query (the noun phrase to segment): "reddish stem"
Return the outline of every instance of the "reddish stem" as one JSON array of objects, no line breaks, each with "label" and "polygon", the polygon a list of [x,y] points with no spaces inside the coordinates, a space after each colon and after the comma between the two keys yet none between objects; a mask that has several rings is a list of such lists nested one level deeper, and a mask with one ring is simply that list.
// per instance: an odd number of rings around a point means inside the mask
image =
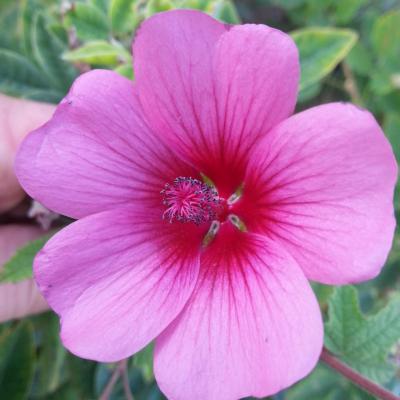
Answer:
[{"label": "reddish stem", "polygon": [[122,377],[124,390],[126,398],[126,400],[134,400],[134,398],[130,388],[129,376],[128,373],[127,366],[126,364],[124,370],[123,368]]},{"label": "reddish stem", "polygon": [[124,372],[126,368],[128,360],[128,358],[117,363],[110,379],[101,395],[100,394],[99,400],[109,400],[115,385],[120,377]]},{"label": "reddish stem", "polygon": [[378,385],[365,377],[338,359],[333,355],[324,347],[320,359],[332,368],[348,379],[356,385],[373,395],[382,400],[400,400],[400,397],[396,395],[384,388]]}]

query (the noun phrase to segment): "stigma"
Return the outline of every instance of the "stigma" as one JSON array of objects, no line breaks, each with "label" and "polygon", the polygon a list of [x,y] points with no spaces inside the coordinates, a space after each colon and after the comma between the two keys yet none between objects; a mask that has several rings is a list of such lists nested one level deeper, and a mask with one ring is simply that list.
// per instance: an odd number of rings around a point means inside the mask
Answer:
[{"label": "stigma", "polygon": [[207,222],[213,221],[217,216],[221,207],[221,201],[215,188],[205,183],[190,177],[177,177],[172,184],[167,183],[161,193],[162,197],[162,201],[166,209],[162,217],[170,222],[178,221],[182,223],[191,222],[197,225]]}]

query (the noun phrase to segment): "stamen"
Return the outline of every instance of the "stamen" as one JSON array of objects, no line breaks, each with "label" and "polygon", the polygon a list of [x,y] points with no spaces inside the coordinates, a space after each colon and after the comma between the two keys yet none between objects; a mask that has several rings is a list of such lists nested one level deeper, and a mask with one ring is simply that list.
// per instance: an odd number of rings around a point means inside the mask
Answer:
[{"label": "stamen", "polygon": [[228,220],[238,229],[243,232],[247,232],[247,228],[243,221],[236,215],[234,214],[229,214],[228,216]]},{"label": "stamen", "polygon": [[216,191],[216,187],[214,183],[208,176],[201,172],[200,173],[201,177],[204,183],[205,183],[209,186],[215,189]]},{"label": "stamen", "polygon": [[227,203],[228,205],[232,205],[238,201],[241,197],[243,194],[243,186],[244,188],[243,182],[234,193],[228,198]]},{"label": "stamen", "polygon": [[177,177],[171,185],[167,183],[161,193],[163,197],[163,203],[167,208],[163,215],[163,219],[167,219],[171,223],[175,220],[183,223],[188,222],[192,222],[198,225],[204,222],[208,222],[214,220],[220,207],[220,201],[218,194],[214,188],[196,179],[189,177]]},{"label": "stamen", "polygon": [[211,224],[209,229],[207,233],[204,238],[202,243],[204,247],[208,246],[214,239],[218,232],[220,227],[220,222],[215,220],[211,223]]}]

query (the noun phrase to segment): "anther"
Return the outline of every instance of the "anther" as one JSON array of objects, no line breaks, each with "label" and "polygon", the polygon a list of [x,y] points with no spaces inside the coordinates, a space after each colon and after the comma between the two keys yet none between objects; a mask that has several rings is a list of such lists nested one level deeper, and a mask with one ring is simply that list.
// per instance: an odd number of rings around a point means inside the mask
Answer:
[{"label": "anther", "polygon": [[228,216],[228,220],[238,229],[243,232],[246,232],[247,230],[246,226],[242,220],[236,215],[234,214],[229,214]]},{"label": "anther", "polygon": [[227,203],[228,205],[232,205],[238,201],[242,197],[243,193],[243,184],[241,184],[235,192],[228,198]]},{"label": "anther", "polygon": [[205,247],[209,245],[214,239],[218,232],[220,227],[220,222],[216,220],[212,221],[212,222],[208,231],[204,238],[202,243],[203,247]]}]

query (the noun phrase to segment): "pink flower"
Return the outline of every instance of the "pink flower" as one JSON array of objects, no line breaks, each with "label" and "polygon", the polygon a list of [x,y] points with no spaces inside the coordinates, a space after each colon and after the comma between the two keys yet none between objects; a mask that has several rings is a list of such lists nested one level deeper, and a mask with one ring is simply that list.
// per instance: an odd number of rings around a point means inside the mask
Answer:
[{"label": "pink flower", "polygon": [[[342,284],[370,279],[378,274],[390,249],[395,224],[392,199],[397,170],[391,148],[371,114],[349,104],[335,103],[317,107],[291,117],[296,101],[299,73],[298,53],[289,35],[263,25],[227,26],[197,11],[172,11],[156,15],[144,22],[134,42],[136,84],[109,71],[92,71],[78,78],[67,97],[61,102],[52,120],[26,138],[17,158],[17,175],[28,193],[53,211],[80,219],[54,236],[35,260],[36,279],[51,307],[61,316],[61,336],[66,347],[79,356],[102,361],[113,361],[128,357],[156,338],[155,375],[162,391],[171,399],[235,399],[249,395],[264,396],[277,392],[305,376],[315,366],[321,350],[323,333],[319,307],[306,278],[329,284]],[[211,179],[218,192],[208,185]]]},{"label": "pink flower", "polygon": [[[11,319],[20,318],[46,310],[48,306],[38,290],[32,278],[15,284],[0,284],[0,323]],[[0,227],[0,270],[5,262],[14,255],[15,251],[22,245],[43,235],[43,231],[37,227],[18,225],[4,225]]]},{"label": "pink flower", "polygon": [[55,108],[54,106],[48,104],[13,98],[0,94],[0,193],[0,213],[7,211],[18,204],[24,197],[25,195],[16,178],[13,169],[14,158],[19,145],[27,134],[32,130],[38,127],[50,118]]}]

